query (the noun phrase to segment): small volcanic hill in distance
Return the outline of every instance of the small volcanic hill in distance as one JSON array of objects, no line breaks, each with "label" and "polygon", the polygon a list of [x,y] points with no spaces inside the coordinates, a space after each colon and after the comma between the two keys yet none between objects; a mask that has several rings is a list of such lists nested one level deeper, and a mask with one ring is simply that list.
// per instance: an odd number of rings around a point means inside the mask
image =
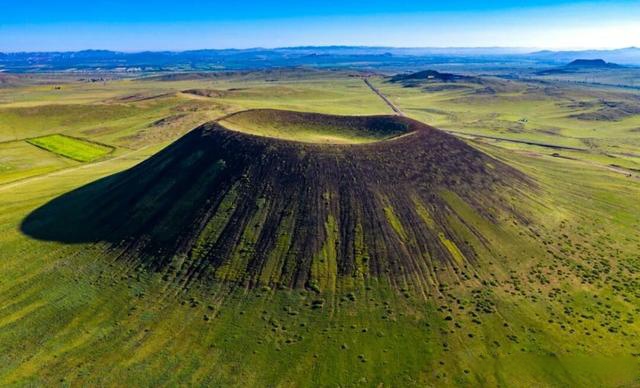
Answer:
[{"label": "small volcanic hill in distance", "polygon": [[566,65],[538,72],[539,75],[548,75],[559,74],[576,73],[593,71],[608,70],[624,69],[624,66],[609,62],[607,62],[602,59],[576,59],[567,64]]},{"label": "small volcanic hill in distance", "polygon": [[394,76],[389,79],[389,82],[394,83],[399,83],[408,87],[417,86],[426,82],[432,82],[430,83],[441,82],[445,83],[450,82],[458,82],[465,81],[472,82],[478,80],[474,77],[456,74],[439,72],[434,70],[426,70],[407,74],[399,74]]},{"label": "small volcanic hill in distance", "polygon": [[391,283],[412,281],[436,285],[434,267],[473,268],[477,252],[467,241],[471,236],[482,241],[483,235],[452,209],[451,202],[461,203],[476,218],[496,224],[504,213],[526,225],[528,219],[512,208],[511,201],[535,189],[533,182],[517,170],[477,150],[456,137],[412,119],[396,116],[341,116],[263,109],[239,112],[198,127],[146,161],[130,169],[95,182],[57,198],[31,213],[22,223],[22,231],[34,238],[67,242],[108,242],[114,255],[137,266],[164,272],[166,278],[184,283],[196,281],[215,282],[254,287],[262,285],[332,291],[345,279],[374,277],[387,279]]},{"label": "small volcanic hill in distance", "polygon": [[601,59],[576,59],[565,66],[571,68],[620,68],[621,66],[617,64],[613,63],[606,62]]},{"label": "small volcanic hill in distance", "polygon": [[425,70],[412,73],[402,74],[389,77],[386,82],[399,85],[406,88],[419,88],[427,92],[460,91],[460,90],[479,95],[492,95],[501,92],[508,92],[513,91],[517,88],[510,81],[494,77],[477,77],[468,75],[440,72],[433,70]]}]

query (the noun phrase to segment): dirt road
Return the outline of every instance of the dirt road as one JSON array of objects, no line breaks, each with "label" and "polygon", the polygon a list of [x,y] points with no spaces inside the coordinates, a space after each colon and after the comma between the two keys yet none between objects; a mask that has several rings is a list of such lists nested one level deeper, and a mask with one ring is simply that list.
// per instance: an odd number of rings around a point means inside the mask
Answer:
[{"label": "dirt road", "polygon": [[367,78],[362,79],[366,85],[376,94],[393,110],[396,115],[402,116],[406,116],[403,112],[386,97],[381,91],[371,84]]}]

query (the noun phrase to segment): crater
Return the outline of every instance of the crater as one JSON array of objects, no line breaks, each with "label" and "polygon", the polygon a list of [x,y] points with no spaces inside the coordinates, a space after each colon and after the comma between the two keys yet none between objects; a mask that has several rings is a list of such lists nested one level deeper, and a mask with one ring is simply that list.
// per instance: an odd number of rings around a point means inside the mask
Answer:
[{"label": "crater", "polygon": [[260,136],[307,143],[332,144],[362,144],[383,141],[409,133],[409,126],[405,123],[392,116],[343,116],[269,109],[255,109],[232,114],[218,121],[220,125],[229,130]]}]

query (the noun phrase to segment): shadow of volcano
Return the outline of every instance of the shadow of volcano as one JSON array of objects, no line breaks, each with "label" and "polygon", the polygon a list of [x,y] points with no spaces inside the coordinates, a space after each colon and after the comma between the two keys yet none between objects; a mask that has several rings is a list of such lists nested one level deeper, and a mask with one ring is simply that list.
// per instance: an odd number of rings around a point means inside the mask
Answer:
[{"label": "shadow of volcano", "polygon": [[29,214],[22,222],[20,226],[20,231],[31,237],[39,240],[56,241],[66,243],[82,243],[104,241],[117,242],[116,230],[111,234],[104,231],[102,226],[109,224],[126,223],[126,217],[122,214],[111,214],[108,220],[100,220],[99,212],[92,211],[96,206],[92,201],[101,194],[113,189],[126,172],[122,172],[98,180],[62,195],[46,203]]},{"label": "shadow of volcano", "polygon": [[203,130],[197,129],[188,134],[159,153],[132,168],[98,180],[55,198],[32,212],[21,222],[20,231],[35,239],[68,243],[106,242],[118,244],[139,240],[149,241],[146,250],[167,249],[181,241],[181,236],[188,233],[199,214],[215,200],[215,193],[224,194],[230,183],[235,180],[247,161],[234,160],[233,156],[226,156],[237,168],[229,167],[220,157],[220,150],[203,139]]}]

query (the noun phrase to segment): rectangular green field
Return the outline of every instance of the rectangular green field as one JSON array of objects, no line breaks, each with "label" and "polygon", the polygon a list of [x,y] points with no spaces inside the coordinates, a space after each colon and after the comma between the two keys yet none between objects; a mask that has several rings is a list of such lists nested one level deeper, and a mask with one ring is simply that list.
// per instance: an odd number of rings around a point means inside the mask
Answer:
[{"label": "rectangular green field", "polygon": [[26,141],[31,144],[38,147],[67,158],[82,162],[89,162],[100,158],[112,152],[114,148],[110,146],[59,134],[54,134],[41,137],[28,139]]}]

